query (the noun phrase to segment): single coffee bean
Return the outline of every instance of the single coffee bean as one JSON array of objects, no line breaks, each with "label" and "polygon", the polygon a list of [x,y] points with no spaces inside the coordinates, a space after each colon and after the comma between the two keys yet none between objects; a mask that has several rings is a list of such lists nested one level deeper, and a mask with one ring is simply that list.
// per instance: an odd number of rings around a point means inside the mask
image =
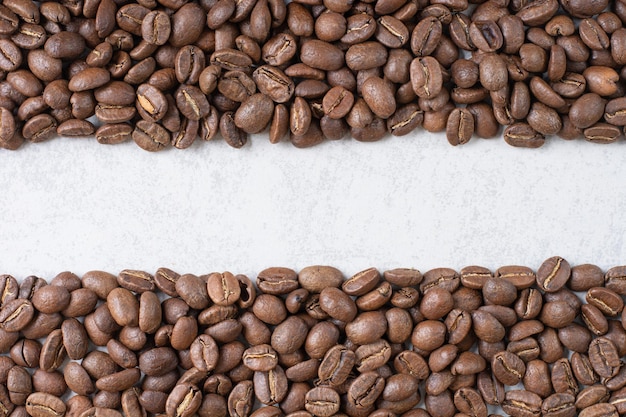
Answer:
[{"label": "single coffee bean", "polygon": [[26,400],[26,409],[29,415],[36,417],[50,417],[63,416],[66,411],[66,406],[61,399],[53,395],[40,392],[31,393]]},{"label": "single coffee bean", "polygon": [[176,278],[174,289],[177,295],[181,297],[189,307],[200,310],[207,308],[210,304],[210,300],[208,295],[206,283],[202,278],[192,274],[185,274]]},{"label": "single coffee bean", "polygon": [[542,414],[551,417],[556,416],[571,417],[577,414],[574,404],[575,397],[571,394],[567,393],[556,393],[544,399],[542,406]]},{"label": "single coffee bean", "polygon": [[281,366],[276,366],[275,368],[268,371],[255,371],[253,379],[255,396],[265,405],[272,405],[281,402],[286,397],[288,388],[288,380]]},{"label": "single coffee bean", "polygon": [[607,403],[599,403],[590,406],[580,411],[579,415],[584,417],[595,416],[607,416],[614,417],[619,416],[615,405]]},{"label": "single coffee bean", "polygon": [[147,84],[141,84],[137,89],[137,99],[136,106],[139,113],[142,117],[149,121],[156,122],[162,119],[166,114],[168,107],[168,103],[163,93],[151,85]]},{"label": "single coffee bean", "polygon": [[106,69],[93,67],[83,70],[72,77],[69,82],[68,88],[74,92],[90,90],[95,89],[104,85],[110,80],[110,73]]},{"label": "single coffee bean", "polygon": [[148,13],[143,17],[141,27],[141,36],[147,43],[158,45],[164,45],[169,39],[171,31],[171,25],[170,18],[164,11],[153,11]]},{"label": "single coffee bean", "polygon": [[131,135],[133,140],[143,149],[153,152],[161,150],[169,144],[169,134],[164,128],[154,122],[150,122],[142,119],[141,121],[137,122],[136,126]]},{"label": "single coffee bean", "polygon": [[234,275],[229,272],[225,272],[221,274],[217,273],[211,274],[207,280],[207,285],[208,295],[215,304],[225,306],[231,305],[238,301],[241,291],[237,280]]},{"label": "single coffee bean", "polygon": [[480,393],[476,390],[472,388],[468,388],[464,387],[456,391],[454,397],[454,402],[455,406],[458,410],[471,416],[480,417],[485,417],[487,414],[487,408]]},{"label": "single coffee bean", "polygon": [[604,337],[599,337],[601,338],[594,339],[589,346],[589,359],[593,368],[599,376],[606,378],[615,376],[619,370],[621,365],[617,350],[612,342],[608,339]]},{"label": "single coffee bean", "polygon": [[22,129],[22,137],[35,143],[47,140],[51,138],[55,135],[58,123],[53,117],[47,114],[40,114],[33,117],[25,123]]},{"label": "single coffee bean", "polygon": [[474,118],[467,108],[457,108],[451,112],[448,118],[446,129],[446,135],[449,143],[454,146],[465,144],[470,140],[474,132]]},{"label": "single coffee bean", "polygon": [[199,409],[202,401],[202,393],[196,386],[189,384],[177,384],[167,398],[166,407],[166,412],[169,417],[190,417]]},{"label": "single coffee bean", "polygon": [[228,397],[228,414],[235,417],[244,417],[250,415],[255,399],[253,386],[253,382],[249,380],[239,382],[234,388],[233,388]]},{"label": "single coffee bean", "polygon": [[443,83],[443,76],[439,62],[429,56],[421,58],[416,58],[410,63],[411,84],[415,93],[420,97],[429,98],[436,96],[441,91]]},{"label": "single coffee bean", "polygon": [[19,298],[5,303],[0,311],[0,325],[2,329],[8,332],[18,332],[28,325],[34,315],[35,310],[32,303],[28,300]]},{"label": "single coffee bean", "polygon": [[330,417],[339,411],[340,403],[340,398],[337,392],[331,388],[327,387],[316,387],[306,393],[305,402],[305,409],[314,415],[322,417]]},{"label": "single coffee bean", "polygon": [[133,129],[131,125],[122,123],[123,124],[105,124],[98,128],[95,133],[96,139],[99,143],[106,144],[115,144],[130,140],[132,135]]},{"label": "single coffee bean", "polygon": [[622,298],[616,293],[607,288],[599,287],[593,287],[588,290],[586,296],[586,301],[590,304],[595,306],[604,314],[611,317],[614,317],[622,311],[624,304]]},{"label": "single coffee bean", "polygon": [[516,355],[506,350],[495,355],[492,360],[492,369],[496,378],[504,384],[512,386],[518,384],[524,377],[526,369],[524,362]]},{"label": "single coffee bean", "polygon": [[369,77],[364,83],[362,87],[362,93],[363,97],[370,108],[376,115],[382,118],[388,118],[396,111],[396,104],[392,89],[390,87],[382,78],[376,77]]},{"label": "single coffee bean", "polygon": [[230,112],[226,112],[221,116],[219,124],[219,129],[221,134],[229,145],[237,149],[242,147],[246,144],[247,140],[247,134],[242,130],[236,126],[234,119],[234,113]]},{"label": "single coffee bean", "polygon": [[612,143],[618,140],[622,136],[622,132],[618,127],[605,123],[598,123],[588,128],[583,130],[583,135],[586,140],[593,143],[598,143],[603,144]]},{"label": "single coffee bean", "polygon": [[504,402],[502,403],[502,407],[505,412],[514,417],[535,417],[541,415],[541,411],[542,399],[538,395],[528,391],[518,390],[513,390],[506,393]]},{"label": "single coffee bean", "polygon": [[503,403],[505,396],[504,385],[491,373],[484,371],[477,376],[477,387],[483,398],[486,403],[492,405],[499,405]]},{"label": "single coffee bean", "polygon": [[246,99],[235,113],[235,124],[246,133],[259,133],[269,124],[274,112],[274,102],[266,94],[257,93]]}]

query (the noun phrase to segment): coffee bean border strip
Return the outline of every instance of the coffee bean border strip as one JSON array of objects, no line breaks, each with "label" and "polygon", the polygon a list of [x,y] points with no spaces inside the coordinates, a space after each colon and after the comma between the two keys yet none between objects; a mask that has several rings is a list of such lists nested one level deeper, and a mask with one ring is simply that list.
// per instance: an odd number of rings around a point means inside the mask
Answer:
[{"label": "coffee bean border strip", "polygon": [[101,271],[89,271],[80,278],[71,272],[60,273],[49,282],[31,275],[20,282],[10,275],[0,275],[0,417],[139,417],[153,416],[182,417],[332,417],[489,417],[496,409],[514,417],[617,417],[626,413],[626,334],[625,325],[626,265],[604,271],[590,263],[571,267],[565,259],[556,256],[545,260],[536,272],[524,266],[503,266],[494,271],[474,265],[462,269],[436,268],[423,273],[415,269],[364,270],[345,280],[341,271],[329,266],[310,266],[299,271],[277,266],[258,273],[255,284],[248,277],[227,272],[203,275],[181,274],[162,267],[154,274],[136,270],[122,270],[117,276]]},{"label": "coffee bean border strip", "polygon": [[536,148],[544,144],[547,136],[557,135],[565,139],[583,138],[594,143],[610,143],[622,138],[626,119],[626,68],[626,0],[291,0],[104,0],[63,0],[57,1],[3,0],[0,6],[0,147],[17,150],[25,140],[39,142],[58,136],[94,137],[104,145],[133,140],[146,151],[189,147],[197,140],[211,140],[218,134],[235,149],[245,145],[249,134],[265,132],[272,143],[288,140],[298,148],[351,136],[358,141],[376,141],[388,135],[405,135],[420,127],[431,132],[445,131],[451,145],[465,144],[474,136],[481,138],[503,137],[511,146]]}]

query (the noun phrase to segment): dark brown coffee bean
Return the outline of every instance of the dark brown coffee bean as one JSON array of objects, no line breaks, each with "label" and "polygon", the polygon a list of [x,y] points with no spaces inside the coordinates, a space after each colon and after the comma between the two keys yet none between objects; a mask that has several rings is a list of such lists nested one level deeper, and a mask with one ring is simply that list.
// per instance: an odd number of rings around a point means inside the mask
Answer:
[{"label": "dark brown coffee bean", "polygon": [[285,354],[292,353],[304,345],[307,335],[308,329],[305,322],[297,316],[291,316],[277,326],[271,336],[271,346],[280,354]]},{"label": "dark brown coffee bean", "polygon": [[26,409],[29,415],[36,417],[48,417],[64,415],[66,410],[66,406],[61,399],[50,394],[39,392],[34,392],[28,396],[25,403]]},{"label": "dark brown coffee bean", "polygon": [[0,70],[8,72],[13,71],[20,67],[22,60],[22,54],[20,50],[11,40],[7,39],[2,39],[0,42]]},{"label": "dark brown coffee bean", "polygon": [[271,346],[264,344],[262,345],[252,346],[245,351],[243,355],[243,363],[249,368],[254,371],[268,371],[276,366],[278,362],[278,355]]},{"label": "dark brown coffee bean", "polygon": [[483,398],[486,403],[492,405],[500,405],[504,401],[505,395],[504,386],[492,373],[486,372],[482,372],[478,375],[477,382],[477,387]]},{"label": "dark brown coffee bean", "polygon": [[135,368],[132,368],[121,371],[99,378],[96,382],[96,387],[101,390],[112,392],[117,392],[125,390],[136,384],[139,380],[141,375],[139,369]]},{"label": "dark brown coffee bean", "polygon": [[293,94],[295,89],[293,81],[285,75],[283,71],[276,67],[266,65],[256,69],[253,74],[253,78],[257,85],[259,91],[269,96],[274,101],[278,103],[283,103],[289,100]]},{"label": "dark brown coffee bean", "polygon": [[344,54],[335,46],[326,42],[318,40],[310,40],[303,43],[300,50],[300,58],[302,62],[314,68],[317,68],[323,70],[337,70],[344,65]]},{"label": "dark brown coffee bean", "polygon": [[206,12],[197,4],[193,3],[189,3],[175,8],[178,10],[170,17],[170,23],[171,29],[169,42],[175,47],[181,47],[185,45],[192,44],[198,40],[206,23]]},{"label": "dark brown coffee bean", "polygon": [[576,409],[574,405],[574,401],[575,399],[573,395],[568,393],[556,393],[544,399],[542,406],[542,414],[548,416],[556,416],[571,417],[576,414]]},{"label": "dark brown coffee bean", "polygon": [[366,41],[375,34],[377,26],[376,21],[374,17],[365,13],[358,13],[347,18],[347,25],[346,34],[339,40],[349,45],[355,45]]},{"label": "dark brown coffee bean", "polygon": [[410,66],[411,82],[414,91],[419,97],[428,98],[434,97],[441,91],[443,83],[443,77],[440,65],[433,57],[425,57],[423,58],[417,58],[412,61]]},{"label": "dark brown coffee bean", "polygon": [[529,125],[525,123],[516,123],[507,127],[504,132],[504,139],[509,145],[517,147],[523,147],[536,148],[542,146],[545,142],[545,137],[540,133],[536,131]]},{"label": "dark brown coffee bean", "polygon": [[616,293],[607,288],[599,287],[594,287],[587,290],[586,299],[588,303],[593,305],[602,311],[603,314],[612,317],[616,316],[623,308],[624,303],[621,297]]},{"label": "dark brown coffee bean", "polygon": [[441,38],[443,27],[441,21],[435,17],[426,17],[419,22],[412,31],[411,40],[411,49],[415,56],[419,57],[431,55],[433,53]]},{"label": "dark brown coffee bean", "polygon": [[0,324],[3,330],[10,332],[18,332],[28,325],[33,317],[35,311],[32,303],[28,300],[18,298],[14,300],[7,302],[0,311]]},{"label": "dark brown coffee bean", "polygon": [[541,415],[541,410],[542,400],[538,395],[528,391],[517,390],[507,391],[502,407],[504,411],[514,417],[535,417]]},{"label": "dark brown coffee bean", "polygon": [[130,140],[133,130],[132,126],[125,124],[105,124],[98,128],[95,133],[96,139],[99,143],[106,144],[115,144]]},{"label": "dark brown coffee bean", "polygon": [[156,122],[162,119],[167,111],[168,107],[168,103],[163,93],[151,85],[147,84],[141,84],[137,89],[137,99],[136,106],[139,113],[142,117],[149,121]]},{"label": "dark brown coffee bean", "polygon": [[492,369],[496,378],[504,384],[512,386],[517,384],[524,378],[526,367],[523,361],[516,355],[508,351],[504,351],[494,355],[492,362]]},{"label": "dark brown coffee bean", "polygon": [[220,117],[219,129],[221,134],[229,145],[237,149],[242,147],[246,144],[247,140],[247,134],[242,130],[237,127],[234,121],[234,114],[230,111],[225,113]]},{"label": "dark brown coffee bean", "polygon": [[52,116],[45,114],[41,114],[32,118],[23,125],[22,132],[23,138],[35,143],[43,141],[51,138],[56,134],[57,122]]},{"label": "dark brown coffee bean", "polygon": [[265,405],[272,405],[281,402],[287,394],[288,386],[288,380],[281,366],[276,366],[275,368],[268,371],[258,371],[254,373],[253,384],[254,382],[254,392],[259,401]]},{"label": "dark brown coffee bean", "polygon": [[362,93],[363,97],[370,108],[376,115],[382,118],[388,118],[396,111],[396,104],[392,89],[382,78],[376,77],[369,77],[364,83],[362,87]]},{"label": "dark brown coffee bean", "polygon": [[143,149],[152,152],[164,149],[169,143],[169,135],[165,129],[159,125],[155,123],[143,120],[140,120],[132,133],[132,137],[136,144]]},{"label": "dark brown coffee bean", "polygon": [[454,146],[465,144],[470,140],[474,132],[474,117],[466,108],[457,108],[451,112],[448,118],[446,129],[446,135],[449,143]]},{"label": "dark brown coffee bean", "polygon": [[297,51],[296,40],[294,37],[286,33],[281,33],[269,39],[262,47],[262,59],[268,64],[274,66],[280,66],[290,61],[295,55]]},{"label": "dark brown coffee bean", "polygon": [[265,129],[268,124],[269,124],[274,112],[274,103],[266,94],[257,93],[246,99],[235,113],[235,124],[246,133],[258,133]]},{"label": "dark brown coffee bean", "polygon": [[223,306],[231,305],[238,301],[241,293],[241,290],[238,282],[234,275],[229,272],[225,272],[223,273],[214,273],[209,276],[207,280],[207,285],[208,295],[215,304]]},{"label": "dark brown coffee bean", "polygon": [[191,384],[180,384],[175,387],[167,398],[166,407],[166,412],[169,417],[190,417],[199,409],[202,402],[202,393],[197,387]]},{"label": "dark brown coffee bean", "polygon": [[75,92],[95,89],[104,85],[110,80],[110,72],[104,69],[92,67],[84,70],[75,75],[71,78],[68,86],[71,91]]},{"label": "dark brown coffee bean", "polygon": [[618,127],[605,123],[598,123],[588,128],[583,130],[583,135],[586,140],[593,143],[597,143],[604,144],[616,142],[621,136],[622,138],[622,133]]},{"label": "dark brown coffee bean", "polygon": [[375,342],[361,346],[355,351],[356,359],[356,367],[359,372],[368,372],[379,368],[389,360],[391,356],[391,348],[388,342],[384,340],[379,340]]},{"label": "dark brown coffee bean", "polygon": [[599,403],[588,407],[580,411],[579,415],[584,417],[595,416],[607,416],[614,417],[619,416],[615,405],[607,403]]},{"label": "dark brown coffee bean", "polygon": [[169,39],[171,31],[171,25],[170,18],[164,11],[151,11],[144,16],[141,26],[141,36],[147,43],[158,45],[164,45]]},{"label": "dark brown coffee bean", "polygon": [[334,386],[340,386],[348,377],[352,368],[356,361],[356,357],[354,353],[342,345],[336,345],[327,351],[318,369],[318,375],[321,381],[325,381]]},{"label": "dark brown coffee bean", "polygon": [[228,397],[228,409],[229,415],[236,417],[248,417],[251,413],[255,398],[252,381],[248,380],[246,381],[241,381],[233,388]]},{"label": "dark brown coffee bean", "polygon": [[232,16],[235,11],[236,3],[230,0],[221,0],[216,2],[214,6],[210,9],[207,15],[207,24],[209,28],[213,30],[218,28],[227,21]]},{"label": "dark brown coffee bean", "polygon": [[472,388],[465,388],[465,387],[456,391],[454,397],[454,404],[458,410],[467,414],[468,415],[476,417],[485,417],[487,414],[487,408],[479,392]]},{"label": "dark brown coffee bean", "polygon": [[260,272],[257,277],[257,285],[259,289],[265,293],[277,295],[286,294],[298,288],[298,278],[296,272],[291,269],[282,267],[271,267],[273,268],[268,268]]},{"label": "dark brown coffee bean", "polygon": [[589,359],[593,368],[600,377],[607,378],[615,376],[619,370],[621,365],[618,354],[614,344],[609,339],[602,337],[593,340],[589,346]]},{"label": "dark brown coffee bean", "polygon": [[198,83],[201,73],[205,67],[205,59],[204,54],[201,49],[195,46],[189,45],[180,49],[177,54],[175,60],[175,66],[176,78],[180,83],[193,84]]}]

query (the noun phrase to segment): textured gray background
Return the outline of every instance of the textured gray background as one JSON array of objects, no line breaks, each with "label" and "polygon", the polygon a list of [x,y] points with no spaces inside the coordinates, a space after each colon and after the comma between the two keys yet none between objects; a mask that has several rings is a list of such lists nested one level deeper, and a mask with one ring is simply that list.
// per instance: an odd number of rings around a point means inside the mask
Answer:
[{"label": "textured gray background", "polygon": [[423,271],[433,267],[478,264],[493,268],[512,263],[538,267],[546,257],[559,254],[574,264],[592,261],[604,268],[625,263],[626,144],[601,145],[553,139],[539,150],[514,149],[499,140],[472,140],[467,146],[452,148],[443,136],[423,133],[364,145],[350,140],[329,143],[307,150],[296,150],[289,144],[270,145],[265,136],[255,136],[243,150],[234,150],[221,141],[197,144],[191,149],[148,154],[131,143],[113,146],[98,145],[93,139],[55,139],[46,143],[25,146],[17,152],[0,151],[0,183],[4,211],[0,223],[0,271],[20,278],[33,273],[47,278],[62,270],[71,270],[79,274],[94,268],[115,272],[127,267],[153,271],[164,265],[181,272],[202,273],[225,270],[252,275],[268,266],[281,265],[296,269],[319,263],[334,265],[349,275],[365,268],[417,267]]}]

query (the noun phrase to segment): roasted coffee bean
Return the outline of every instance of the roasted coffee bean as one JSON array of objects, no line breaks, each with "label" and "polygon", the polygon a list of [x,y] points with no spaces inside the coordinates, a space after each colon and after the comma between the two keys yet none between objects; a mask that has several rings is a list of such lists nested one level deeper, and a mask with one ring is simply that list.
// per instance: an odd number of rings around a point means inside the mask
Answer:
[{"label": "roasted coffee bean", "polygon": [[588,290],[586,296],[586,301],[590,304],[595,306],[604,314],[611,317],[614,317],[622,311],[624,304],[622,298],[616,293],[607,288],[599,287],[593,287]]},{"label": "roasted coffee bean", "polygon": [[149,121],[156,122],[162,119],[166,114],[168,107],[167,101],[163,93],[151,85],[147,84],[143,84],[138,87],[136,92],[137,96],[137,101],[136,106],[139,113],[142,117]]},{"label": "roasted coffee bean", "polygon": [[137,124],[131,135],[133,140],[143,149],[153,152],[161,150],[169,144],[169,134],[164,128],[157,124],[149,121],[141,120]]},{"label": "roasted coffee bean", "polygon": [[330,417],[339,411],[340,403],[340,398],[338,393],[333,389],[326,387],[316,387],[306,393],[305,402],[305,407],[311,414],[322,417]]},{"label": "roasted coffee bean", "polygon": [[274,112],[274,102],[265,94],[258,93],[251,96],[245,100],[235,113],[235,124],[246,133],[259,133],[269,124]]},{"label": "roasted coffee bean", "polygon": [[28,325],[33,317],[35,310],[32,303],[28,300],[19,298],[10,301],[3,305],[2,309],[0,311],[0,324],[2,329],[8,332],[18,332]]},{"label": "roasted coffee bean", "polygon": [[410,66],[411,82],[414,91],[419,97],[428,98],[434,97],[442,90],[443,78],[440,65],[433,57],[425,57],[423,58],[417,58],[412,61]]},{"label": "roasted coffee bean", "polygon": [[284,371],[280,366],[276,366],[275,368],[268,371],[258,371],[254,373],[253,381],[254,383],[254,391],[256,396],[260,402],[266,405],[272,405],[281,402],[287,394],[288,386],[288,381]]},{"label": "roasted coffee bean", "polygon": [[362,92],[363,97],[370,108],[376,115],[382,118],[388,118],[396,111],[396,104],[392,89],[390,87],[382,78],[376,77],[370,77],[363,83]]},{"label": "roasted coffee bean", "polygon": [[64,415],[66,410],[66,406],[61,399],[53,395],[39,392],[36,392],[28,396],[25,404],[28,414],[35,417],[47,417]]},{"label": "roasted coffee bean", "polygon": [[247,134],[242,130],[237,127],[234,121],[234,116],[232,112],[225,112],[220,119],[219,128],[221,134],[229,145],[235,148],[241,148],[246,144],[247,140]]},{"label": "roasted coffee bean", "polygon": [[599,337],[601,338],[594,339],[589,346],[589,359],[592,366],[596,373],[603,378],[607,378],[615,376],[619,370],[621,366],[617,350],[612,341],[604,337]]},{"label": "roasted coffee bean", "polygon": [[465,144],[470,140],[474,132],[474,118],[468,109],[457,108],[451,112],[448,118],[446,129],[446,135],[449,143],[454,146]]},{"label": "roasted coffee bean", "polygon": [[506,393],[504,402],[502,403],[502,407],[505,412],[514,417],[528,417],[541,415],[541,410],[542,400],[538,395],[528,391],[517,390],[513,390]]},{"label": "roasted coffee bean", "polygon": [[582,415],[583,417],[603,415],[601,416],[609,416],[614,417],[618,415],[617,409],[616,409],[615,405],[608,403],[599,403],[588,407],[580,411],[579,415]]},{"label": "roasted coffee bean", "polygon": [[516,355],[506,350],[495,355],[492,360],[492,371],[497,379],[506,385],[516,385],[523,379],[526,369],[524,362]]},{"label": "roasted coffee bean", "polygon": [[189,384],[177,384],[167,398],[166,407],[166,412],[169,417],[188,417],[193,415],[200,407],[202,400],[202,393],[196,386]]}]

